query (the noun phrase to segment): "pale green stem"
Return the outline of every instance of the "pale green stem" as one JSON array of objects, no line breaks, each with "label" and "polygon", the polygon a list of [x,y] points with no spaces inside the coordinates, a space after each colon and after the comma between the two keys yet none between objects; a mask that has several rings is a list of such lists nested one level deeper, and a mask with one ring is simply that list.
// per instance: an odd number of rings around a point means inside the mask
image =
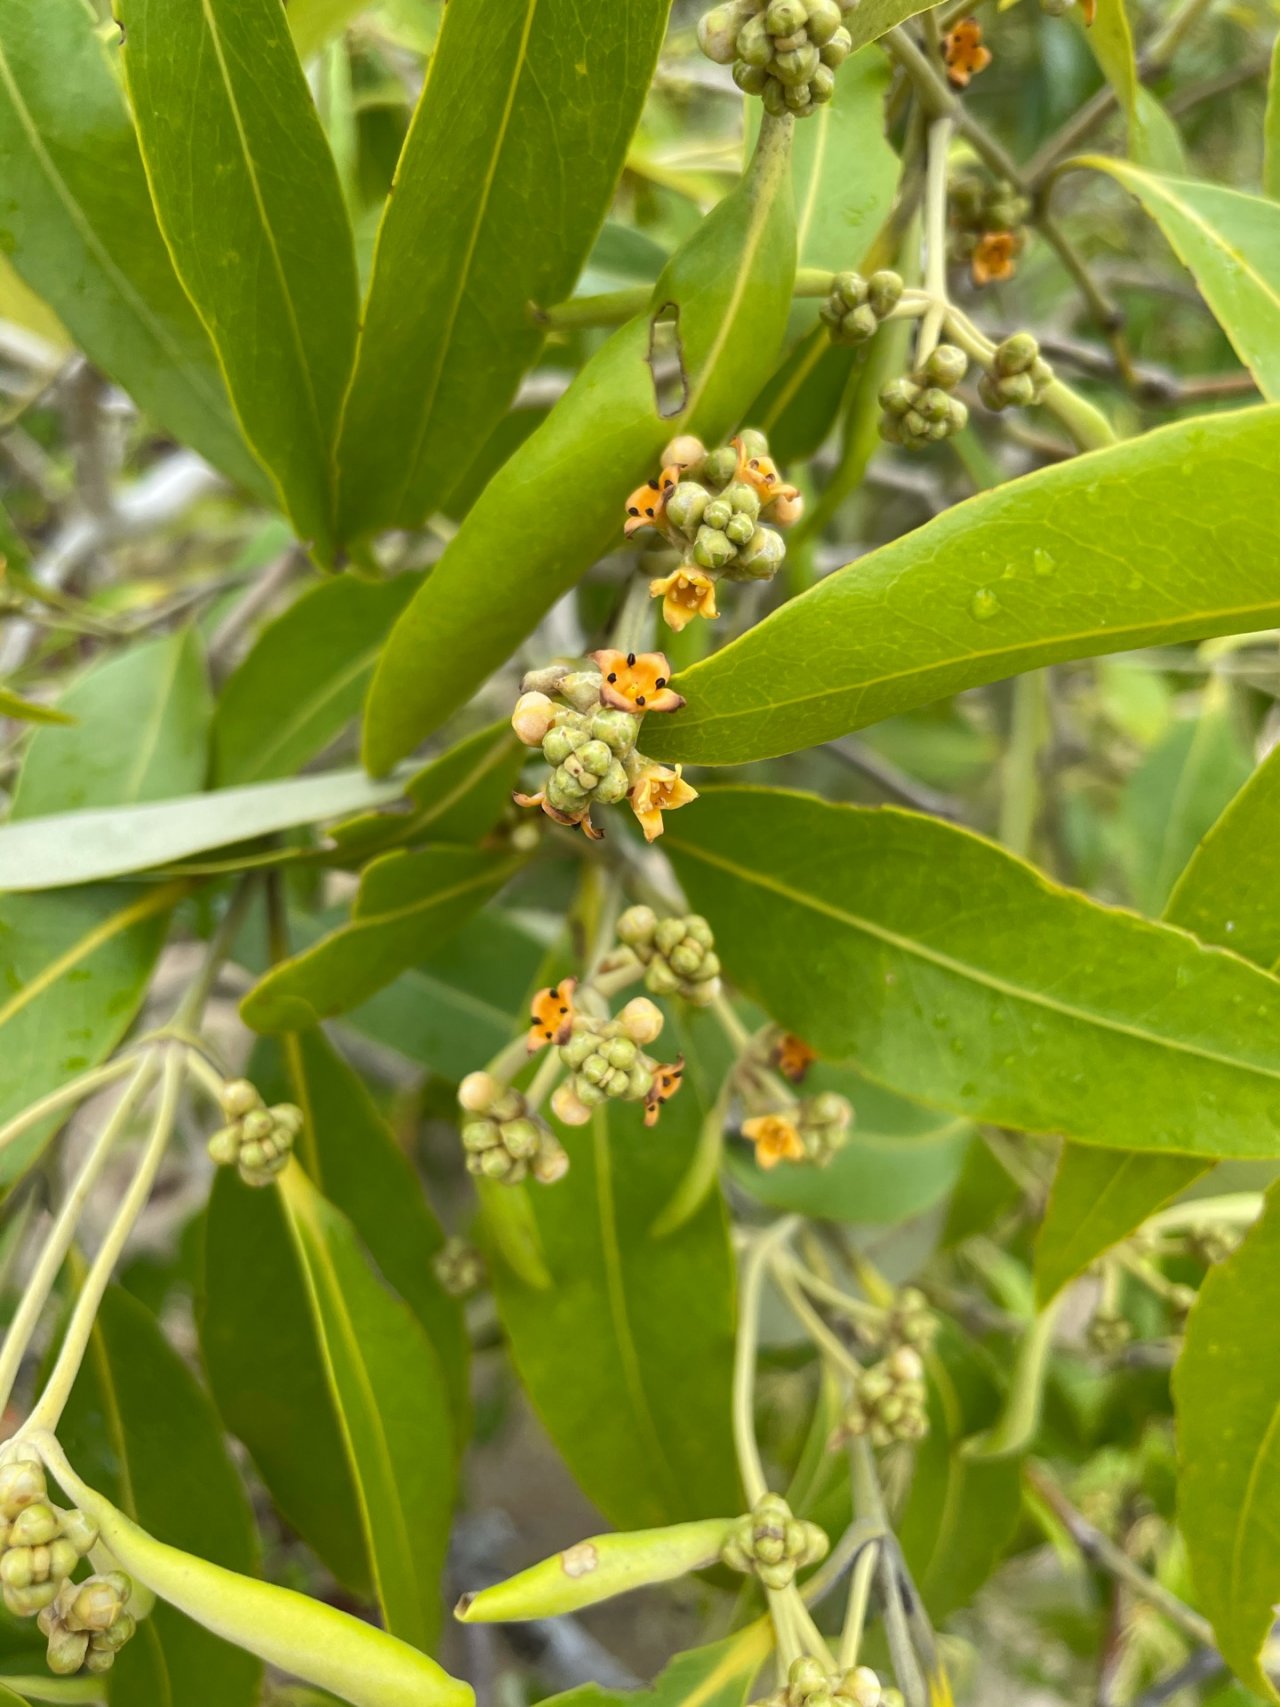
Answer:
[{"label": "pale green stem", "polygon": [[920,326],[916,351],[916,364],[921,370],[938,343],[947,310],[946,244],[948,158],[954,123],[949,114],[933,119],[928,132],[924,225],[926,251],[925,291],[934,300]]},{"label": "pale green stem", "polygon": [[169,1027],[177,1031],[188,1030],[197,1026],[220,971],[229,954],[255,892],[255,874],[250,874],[241,880],[209,942],[200,968],[172,1017]]},{"label": "pale green stem", "polygon": [[1173,1205],[1156,1213],[1142,1224],[1145,1231],[1159,1233],[1217,1223],[1243,1227],[1256,1220],[1261,1211],[1264,1199],[1261,1193],[1244,1192],[1194,1200]]},{"label": "pale green stem", "polygon": [[[887,1542],[877,1547],[877,1561],[884,1599],[884,1626],[897,1681],[909,1707],[923,1707],[926,1695],[900,1594],[893,1547]],[[888,1538],[891,1532],[873,1449],[865,1438],[856,1438],[850,1444],[850,1458],[855,1510],[858,1516],[870,1522]]]},{"label": "pale green stem", "polygon": [[548,1047],[547,1052],[525,1094],[526,1107],[530,1113],[536,1112],[564,1072],[564,1066],[557,1046],[553,1044]]},{"label": "pale green stem", "polygon": [[1063,425],[1081,452],[1108,448],[1119,442],[1117,433],[1103,413],[1060,379],[1055,379],[1042,391],[1041,404]]},{"label": "pale green stem", "polygon": [[850,1318],[859,1326],[873,1332],[882,1331],[888,1314],[884,1308],[853,1297],[828,1281],[816,1275],[798,1262],[793,1271],[797,1281],[810,1295]]},{"label": "pale green stem", "polygon": [[838,1661],[839,1670],[844,1672],[857,1665],[868,1608],[871,1586],[875,1575],[880,1549],[879,1539],[872,1539],[865,1543],[855,1562],[851,1576],[845,1619],[841,1633]]},{"label": "pale green stem", "polygon": [[773,1260],[770,1265],[773,1277],[788,1304],[816,1347],[845,1375],[855,1379],[862,1373],[862,1366],[807,1302],[794,1274],[786,1264]]},{"label": "pale green stem", "polygon": [[165,1056],[160,1096],[150,1134],[131,1185],[91,1265],[69,1321],[56,1364],[38,1401],[23,1428],[55,1432],[87,1349],[101,1302],[118,1260],[138,1218],[148,1200],[173,1130],[184,1075],[185,1051],[172,1047]]},{"label": "pale green stem", "polygon": [[836,1659],[824,1637],[818,1628],[805,1602],[796,1586],[792,1584],[784,1593],[789,1602],[791,1613],[805,1645],[811,1654],[822,1663],[829,1675],[836,1671]]},{"label": "pale green stem", "polygon": [[91,1072],[85,1074],[41,1098],[17,1114],[0,1129],[0,1151],[43,1120],[78,1102],[85,1100],[127,1073],[135,1065],[136,1056],[122,1055]]},{"label": "pale green stem", "polygon": [[88,1707],[100,1707],[108,1700],[103,1684],[93,1676],[65,1678],[0,1674],[0,1682],[24,1700],[57,1707],[61,1704],[84,1704]]},{"label": "pale green stem", "polygon": [[1012,1382],[1001,1415],[991,1429],[966,1441],[962,1449],[965,1456],[977,1459],[993,1459],[1012,1455],[1026,1448],[1033,1439],[1038,1428],[1045,1379],[1054,1325],[1065,1294],[1060,1294],[1027,1323],[1017,1353]]},{"label": "pale green stem", "polygon": [[780,1590],[766,1589],[770,1616],[774,1627],[780,1672],[784,1680],[792,1663],[803,1655],[804,1647],[794,1614],[794,1607],[790,1595]]},{"label": "pale green stem", "polygon": [[711,1008],[727,1038],[739,1056],[745,1055],[750,1049],[752,1042],[752,1036],[737,1014],[726,996],[718,995],[711,1004]]},{"label": "pale green stem", "polygon": [[1039,756],[1047,730],[1048,720],[1046,679],[1042,671],[1031,671],[1015,678],[1012,687],[1012,720],[1009,741],[1003,764],[1002,793],[998,832],[999,840],[1014,853],[1026,858],[1030,855],[1039,807],[1040,787]]},{"label": "pale green stem", "polygon": [[760,1313],[764,1277],[772,1251],[789,1237],[800,1223],[800,1216],[791,1215],[780,1219],[756,1237],[744,1260],[733,1381],[733,1429],[739,1468],[748,1506],[753,1508],[768,1492],[755,1431],[754,1396]]},{"label": "pale green stem", "polygon": [[687,1223],[707,1199],[717,1180],[724,1151],[725,1128],[734,1075],[729,1072],[714,1103],[702,1120],[697,1145],[690,1163],[674,1193],[650,1228],[650,1236],[657,1239],[665,1238]]},{"label": "pale green stem", "polygon": [[200,1050],[192,1048],[187,1051],[187,1068],[213,1101],[220,1106],[222,1095],[226,1081]]},{"label": "pale green stem", "polygon": [[156,1074],[155,1056],[146,1056],[88,1152],[47,1237],[24,1291],[0,1350],[0,1411],[8,1404],[21,1364],[74,1238],[86,1203],[111,1153],[135,1111],[153,1084]]}]

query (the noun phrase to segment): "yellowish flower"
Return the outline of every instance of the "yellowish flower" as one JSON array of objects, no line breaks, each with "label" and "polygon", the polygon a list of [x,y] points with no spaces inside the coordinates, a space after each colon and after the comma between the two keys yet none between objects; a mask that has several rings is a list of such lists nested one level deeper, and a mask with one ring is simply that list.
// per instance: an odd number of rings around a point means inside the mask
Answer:
[{"label": "yellowish flower", "polygon": [[543,813],[557,823],[567,827],[579,827],[590,840],[604,840],[604,832],[593,825],[589,813],[589,803],[585,804],[577,816],[560,811],[549,802],[543,789],[531,795],[516,790],[512,796],[514,803],[523,808],[540,807]]},{"label": "yellowish flower", "polygon": [[561,1044],[567,1042],[572,1031],[574,1017],[573,992],[576,987],[576,979],[566,978],[557,985],[537,992],[532,1002],[530,1030],[528,1034],[528,1048],[530,1055],[550,1043]]},{"label": "yellowish flower", "polygon": [[655,1067],[652,1081],[645,1098],[644,1124],[649,1128],[656,1123],[666,1102],[679,1091],[683,1080],[684,1060],[682,1055],[675,1063],[668,1065],[659,1064]]},{"label": "yellowish flower", "polygon": [[762,1169],[769,1170],[785,1160],[793,1161],[804,1160],[807,1154],[804,1143],[795,1124],[784,1115],[768,1114],[743,1121],[742,1132],[755,1146],[757,1163]]},{"label": "yellowish flower", "polygon": [[668,767],[649,761],[629,794],[632,809],[640,824],[647,842],[652,842],[663,833],[663,811],[676,809],[696,799],[698,792],[683,780],[680,766]]},{"label": "yellowish flower", "polygon": [[984,45],[981,25],[974,17],[961,19],[944,39],[944,56],[948,78],[954,88],[965,88],[973,77],[983,71],[992,63],[992,52]]},{"label": "yellowish flower", "polygon": [[688,565],[681,565],[669,575],[650,581],[650,596],[663,598],[662,613],[665,623],[678,633],[698,615],[711,620],[718,617],[714,582],[700,570]]},{"label": "yellowish flower", "polygon": [[1010,231],[999,231],[982,234],[976,245],[971,258],[971,272],[974,284],[981,287],[993,282],[1007,281],[1014,276],[1016,269],[1016,257],[1022,245],[1018,234]]},{"label": "yellowish flower", "polygon": [[686,701],[668,686],[671,670],[665,655],[659,652],[641,654],[604,648],[589,655],[601,672],[600,698],[603,704],[629,713],[672,712],[681,708]]},{"label": "yellowish flower", "polygon": [[650,480],[631,494],[626,503],[626,519],[624,523],[624,534],[628,539],[646,526],[661,530],[664,522],[667,498],[678,482],[681,470],[678,465],[663,469],[658,478]]},{"label": "yellowish flower", "polygon": [[784,1033],[774,1047],[771,1057],[773,1064],[791,1083],[800,1083],[805,1077],[810,1067],[818,1058],[817,1053],[802,1039],[792,1033]]}]

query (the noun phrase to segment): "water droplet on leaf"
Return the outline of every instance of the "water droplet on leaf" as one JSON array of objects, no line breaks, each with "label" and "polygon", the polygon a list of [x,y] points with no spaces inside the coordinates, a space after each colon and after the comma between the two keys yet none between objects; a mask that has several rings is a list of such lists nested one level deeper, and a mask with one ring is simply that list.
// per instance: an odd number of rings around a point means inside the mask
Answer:
[{"label": "water droplet on leaf", "polygon": [[999,600],[991,588],[985,587],[979,589],[974,593],[970,602],[970,612],[976,620],[985,621],[994,617],[1000,609]]}]

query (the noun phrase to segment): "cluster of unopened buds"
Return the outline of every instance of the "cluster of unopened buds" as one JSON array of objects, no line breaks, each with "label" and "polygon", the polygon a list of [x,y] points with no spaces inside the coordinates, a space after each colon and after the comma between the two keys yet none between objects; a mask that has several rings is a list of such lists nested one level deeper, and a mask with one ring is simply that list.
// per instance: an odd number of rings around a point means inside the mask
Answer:
[{"label": "cluster of unopened buds", "polygon": [[663,811],[675,809],[696,798],[696,791],[683,780],[680,766],[663,766],[640,753],[637,744],[644,715],[677,711],[685,701],[669,686],[670,667],[664,654],[600,650],[591,655],[595,670],[556,666],[527,674],[512,717],[512,727],[525,746],[540,747],[552,773],[536,793],[515,792],[514,800],[523,807],[537,806],[558,824],[580,827],[590,839],[602,839],[603,831],[591,821],[591,807],[628,800],[647,840],[651,841],[663,832]]},{"label": "cluster of unopened buds", "polygon": [[951,228],[950,251],[954,259],[968,264],[974,284],[980,286],[1010,280],[1016,272],[1016,262],[1026,242],[1025,223],[1031,208],[1028,199],[1010,184],[989,179],[978,172],[966,172],[950,186],[948,203]]},{"label": "cluster of unopened buds", "polygon": [[1133,1332],[1131,1323],[1121,1311],[1108,1307],[1100,1307],[1094,1311],[1087,1328],[1087,1338],[1092,1349],[1106,1356],[1112,1356],[1123,1350],[1130,1342]]},{"label": "cluster of unopened buds", "polygon": [[885,1338],[889,1344],[909,1346],[921,1353],[928,1351],[936,1338],[938,1322],[925,1294],[916,1287],[905,1287],[896,1295],[886,1321]]},{"label": "cluster of unopened buds", "polygon": [[1030,332],[1018,332],[1003,340],[995,349],[990,369],[983,373],[979,382],[979,396],[988,408],[998,411],[1011,407],[1023,407],[1038,404],[1054,376],[1050,365],[1040,354],[1038,342]]},{"label": "cluster of unopened buds", "polygon": [[886,1447],[898,1442],[918,1441],[928,1433],[927,1397],[924,1364],[919,1352],[912,1345],[900,1345],[880,1362],[862,1371],[856,1380],[853,1393],[842,1416],[841,1438],[864,1437],[875,1447]]},{"label": "cluster of unopened buds", "polygon": [[829,1674],[820,1662],[808,1655],[793,1660],[784,1684],[754,1707],[902,1707],[903,1698],[898,1690],[883,1685],[875,1672],[867,1666],[856,1666],[841,1673]]},{"label": "cluster of unopened buds", "polygon": [[737,581],[773,579],[786,555],[781,532],[799,519],[804,505],[797,489],[783,481],[769,453],[765,434],[746,428],[727,445],[708,452],[698,439],[683,435],[667,445],[660,474],[632,493],[627,501],[624,531],[628,538],[646,527],[659,533],[681,554],[678,567],[650,582],[650,596],[661,598],[664,621],[677,633],[697,616],[717,618],[716,587],[721,578]]},{"label": "cluster of unopened buds", "polygon": [[859,0],[729,0],[702,16],[698,29],[699,42],[706,55],[719,64],[732,65],[734,81],[744,93],[760,96],[769,114],[807,116],[833,97],[835,74],[852,49],[852,37],[842,21]]},{"label": "cluster of unopened buds", "polygon": [[822,1092],[782,1112],[770,1112],[745,1119],[741,1125],[742,1134],[754,1145],[757,1164],[768,1171],[783,1162],[803,1162],[820,1167],[826,1166],[849,1141],[855,1113],[848,1099],[836,1092]]},{"label": "cluster of unopened buds", "polygon": [[883,413],[878,426],[885,441],[918,451],[953,436],[967,426],[968,410],[963,401],[952,394],[967,373],[968,359],[957,345],[939,344],[915,373],[888,381],[880,390],[879,399]]},{"label": "cluster of unopened buds", "polygon": [[455,1298],[465,1298],[479,1289],[486,1279],[486,1267],[483,1254],[466,1240],[456,1236],[450,1236],[432,1258],[432,1268],[437,1281],[448,1295]]},{"label": "cluster of unopened buds", "polygon": [[721,1561],[731,1569],[758,1577],[767,1588],[778,1590],[787,1588],[793,1583],[798,1570],[820,1562],[829,1550],[829,1540],[825,1532],[814,1523],[794,1517],[783,1496],[771,1493],[762,1496],[752,1511],[737,1521],[722,1548]]},{"label": "cluster of unopened buds", "polygon": [[660,918],[650,906],[639,904],[626,909],[618,920],[617,933],[621,948],[610,956],[606,964],[611,971],[622,971],[630,962],[643,966],[645,987],[658,996],[679,995],[693,1006],[704,1007],[714,1002],[721,992],[721,963],[715,951],[714,935],[707,920],[699,915],[676,915]]},{"label": "cluster of unopened buds", "polygon": [[207,1147],[211,1159],[220,1166],[235,1166],[245,1184],[256,1187],[269,1186],[284,1169],[304,1124],[303,1111],[294,1104],[280,1104],[268,1108],[255,1086],[246,1079],[227,1082],[221,1093],[221,1106],[228,1123],[209,1139]]},{"label": "cluster of unopened buds", "polygon": [[666,1102],[678,1092],[683,1078],[683,1059],[664,1065],[645,1052],[645,1046],[656,1041],[665,1026],[662,1011],[647,998],[637,997],[628,1002],[615,1017],[609,1018],[578,1010],[573,1004],[574,980],[566,979],[535,997],[529,1041],[530,1052],[552,1045],[569,1073],[552,1094],[551,1106],[558,1119],[570,1126],[585,1125],[600,1106],[610,1100],[643,1104],[645,1126],[655,1125]]},{"label": "cluster of unopened buds", "polygon": [[821,306],[820,315],[834,343],[857,346],[871,338],[898,305],[903,295],[904,283],[900,274],[883,268],[866,278],[855,271],[844,271],[835,276],[830,294]]},{"label": "cluster of unopened buds", "polygon": [[66,1580],[52,1603],[38,1614],[38,1626],[47,1639],[47,1664],[54,1674],[65,1676],[84,1670],[95,1675],[111,1670],[117,1653],[135,1635],[136,1621],[126,1609],[134,1588],[131,1581],[123,1572],[112,1572],[91,1577],[79,1584]]},{"label": "cluster of unopened buds", "polygon": [[524,1094],[511,1087],[501,1085],[491,1073],[480,1071],[466,1075],[458,1089],[458,1102],[466,1117],[460,1130],[469,1173],[513,1186],[531,1176],[541,1184],[551,1184],[563,1177],[569,1166],[569,1156],[546,1122],[529,1110]]}]

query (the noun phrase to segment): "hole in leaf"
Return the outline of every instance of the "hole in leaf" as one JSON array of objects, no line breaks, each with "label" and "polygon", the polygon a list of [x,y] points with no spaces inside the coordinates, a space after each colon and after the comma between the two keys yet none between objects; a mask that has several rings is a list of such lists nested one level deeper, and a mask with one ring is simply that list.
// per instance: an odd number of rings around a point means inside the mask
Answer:
[{"label": "hole in leaf", "polygon": [[660,417],[669,418],[680,414],[685,407],[689,390],[679,329],[680,307],[674,302],[667,302],[656,309],[651,317],[647,358],[653,383],[656,409]]}]

